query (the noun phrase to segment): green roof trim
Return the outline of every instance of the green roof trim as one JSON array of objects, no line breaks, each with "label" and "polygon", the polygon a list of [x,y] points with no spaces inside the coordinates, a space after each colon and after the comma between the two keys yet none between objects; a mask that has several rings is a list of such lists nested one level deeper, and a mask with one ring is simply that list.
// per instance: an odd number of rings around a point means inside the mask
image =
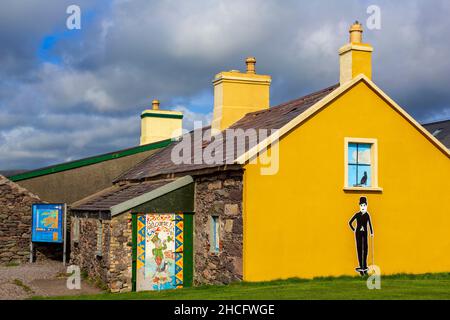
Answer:
[{"label": "green roof trim", "polygon": [[94,164],[106,161],[120,158],[132,155],[143,152],[161,148],[168,146],[172,142],[171,138],[154,143],[139,146],[118,151],[73,161],[59,164],[39,169],[29,171],[19,174],[8,177],[8,179],[14,182],[24,180],[41,176],[60,172]]},{"label": "green roof trim", "polygon": [[141,119],[147,117],[164,118],[181,119],[183,119],[183,114],[174,114],[156,113],[145,113],[141,114]]}]

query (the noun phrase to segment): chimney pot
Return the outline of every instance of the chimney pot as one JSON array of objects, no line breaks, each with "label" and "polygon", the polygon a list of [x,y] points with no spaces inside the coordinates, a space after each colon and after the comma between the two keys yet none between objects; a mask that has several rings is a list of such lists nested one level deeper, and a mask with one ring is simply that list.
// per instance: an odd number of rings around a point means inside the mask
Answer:
[{"label": "chimney pot", "polygon": [[152,109],[155,110],[159,110],[160,102],[160,101],[156,99],[152,101]]},{"label": "chimney pot", "polygon": [[362,35],[363,31],[362,24],[357,21],[355,21],[355,23],[351,26],[349,30],[350,36],[350,43],[362,43]]},{"label": "chimney pot", "polygon": [[254,57],[248,57],[246,60],[247,69],[247,73],[250,74],[254,74],[256,73],[255,66],[256,62],[256,58]]}]

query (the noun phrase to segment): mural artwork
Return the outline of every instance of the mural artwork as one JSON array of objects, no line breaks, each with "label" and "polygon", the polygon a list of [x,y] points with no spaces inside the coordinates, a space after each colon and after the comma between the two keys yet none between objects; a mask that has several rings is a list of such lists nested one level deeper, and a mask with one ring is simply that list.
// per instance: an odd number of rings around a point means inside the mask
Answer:
[{"label": "mural artwork", "polygon": [[[367,275],[368,271],[367,261],[368,255],[368,230],[370,227],[370,233],[372,240],[372,260],[374,255],[373,250],[373,235],[374,237],[373,229],[369,212],[367,210],[368,202],[366,197],[360,197],[359,203],[360,211],[355,214],[349,221],[349,225],[351,229],[355,235],[357,254],[359,265],[355,270],[362,276]],[[354,223],[356,220],[356,227],[354,227]]]},{"label": "mural artwork", "polygon": [[160,290],[177,288],[182,286],[183,274],[183,216],[180,214],[147,214],[138,216],[137,253],[137,291],[150,290]]}]

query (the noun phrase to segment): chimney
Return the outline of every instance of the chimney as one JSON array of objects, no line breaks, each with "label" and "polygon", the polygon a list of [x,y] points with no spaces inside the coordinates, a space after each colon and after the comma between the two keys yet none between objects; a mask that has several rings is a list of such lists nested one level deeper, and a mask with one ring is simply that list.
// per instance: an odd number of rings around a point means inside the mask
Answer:
[{"label": "chimney", "polygon": [[350,32],[349,43],[339,49],[340,63],[340,84],[342,85],[350,81],[361,73],[371,79],[372,75],[372,69],[371,56],[374,48],[369,44],[362,43],[362,39],[363,29],[361,24],[357,21],[350,27],[349,34]]},{"label": "chimney", "polygon": [[160,104],[159,100],[152,100],[152,109],[144,110],[141,115],[141,132],[140,145],[147,144],[172,138],[181,134],[183,113],[176,111],[160,110]]},{"label": "chimney", "polygon": [[213,114],[212,129],[221,131],[226,129],[243,117],[248,113],[270,108],[270,89],[271,77],[267,75],[262,75],[256,74],[256,68],[255,70],[256,60],[253,56],[246,59],[247,71],[243,73],[237,70],[233,70],[226,72],[222,72],[216,75],[213,81],[214,89],[214,109]]}]

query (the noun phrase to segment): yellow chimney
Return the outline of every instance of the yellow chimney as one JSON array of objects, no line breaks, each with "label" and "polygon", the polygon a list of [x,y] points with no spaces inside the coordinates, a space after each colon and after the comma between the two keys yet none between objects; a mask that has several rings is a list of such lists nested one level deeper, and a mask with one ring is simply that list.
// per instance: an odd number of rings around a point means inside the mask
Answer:
[{"label": "yellow chimney", "polygon": [[214,88],[214,106],[212,128],[221,131],[229,127],[248,113],[270,108],[270,89],[271,77],[267,75],[262,75],[256,74],[255,68],[256,60],[253,56],[246,59],[247,70],[244,74],[237,70],[233,70],[226,72],[222,72],[216,75],[213,82]]},{"label": "yellow chimney", "polygon": [[181,135],[182,125],[182,120],[183,116],[182,112],[175,111],[159,110],[160,104],[159,100],[152,100],[152,109],[144,110],[141,115],[141,133],[140,144],[142,145],[173,138],[173,137]]},{"label": "yellow chimney", "polygon": [[350,38],[349,43],[340,48],[339,52],[340,58],[340,84],[342,85],[350,81],[361,73],[371,79],[372,75],[372,67],[371,56],[374,48],[369,44],[362,43],[362,37],[363,29],[361,24],[357,21],[350,27],[349,34],[350,32]]}]

